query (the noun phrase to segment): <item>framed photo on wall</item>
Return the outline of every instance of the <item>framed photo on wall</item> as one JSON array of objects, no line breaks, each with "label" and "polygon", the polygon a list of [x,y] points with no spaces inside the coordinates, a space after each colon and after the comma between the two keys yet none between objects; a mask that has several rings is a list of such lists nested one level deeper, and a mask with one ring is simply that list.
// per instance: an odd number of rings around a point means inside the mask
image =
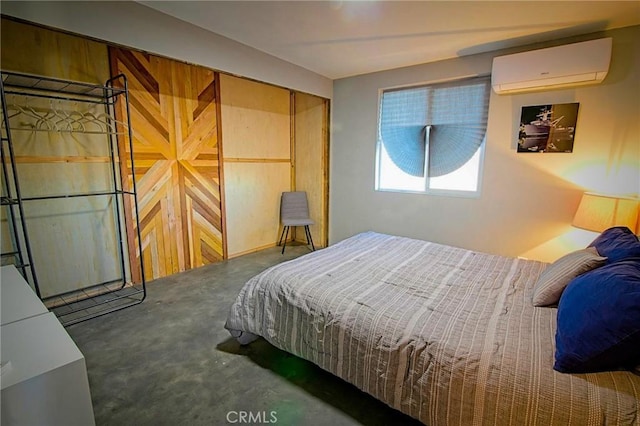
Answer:
[{"label": "framed photo on wall", "polygon": [[562,104],[522,106],[517,148],[517,152],[562,152],[569,153],[573,151],[574,139],[576,127],[579,103],[566,103]]}]

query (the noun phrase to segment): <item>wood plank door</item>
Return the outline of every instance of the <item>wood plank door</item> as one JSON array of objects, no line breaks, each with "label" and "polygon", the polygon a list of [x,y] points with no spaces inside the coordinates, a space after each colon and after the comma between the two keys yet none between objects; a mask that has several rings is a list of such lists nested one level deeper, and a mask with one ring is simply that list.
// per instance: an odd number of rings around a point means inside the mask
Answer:
[{"label": "wood plank door", "polygon": [[[116,230],[116,217],[113,211],[110,196],[41,199],[24,203],[25,222],[28,230],[34,270],[38,279],[41,297],[47,298],[74,291],[99,283],[118,280],[120,272],[120,250]],[[12,111],[11,127],[23,128],[11,132],[22,198],[43,197],[112,190],[108,137],[102,134],[61,131],[40,131],[52,127],[57,119],[39,121],[36,115],[14,114],[16,105],[37,110],[44,117],[54,117],[58,114],[97,113],[101,110],[89,104],[28,96],[7,94],[6,100]],[[110,77],[107,47],[102,43],[2,17],[0,28],[0,62],[5,70],[98,84],[103,84]],[[3,253],[13,251],[14,243],[12,231],[3,206],[0,216],[0,239]],[[38,121],[43,128],[37,129]]]},{"label": "wood plank door", "polygon": [[[294,145],[295,159],[294,163],[295,177],[295,191],[306,191],[308,199],[310,216],[316,223],[309,228],[316,247],[326,247],[328,243],[329,154],[328,130],[329,126],[329,100],[324,98],[300,92],[294,92]],[[305,232],[296,232],[296,241],[306,242]]]},{"label": "wood plank door", "polygon": [[291,190],[291,127],[290,94],[289,90],[267,84],[225,74],[220,75],[220,106],[224,153],[225,187],[229,258],[275,246],[278,242],[280,221],[280,197],[282,192]]},{"label": "wood plank door", "polygon": [[[138,199],[139,218],[146,278],[154,279],[222,260],[226,257],[223,205],[221,186],[222,176],[219,161],[218,113],[216,105],[217,74],[209,69],[126,49],[109,47],[112,75],[126,74],[129,86],[130,114],[133,131],[133,152]],[[127,172],[126,185],[131,185],[131,163],[127,161],[129,148],[128,142],[121,144],[127,151],[120,154],[122,170]],[[129,240],[131,248],[136,240]]]}]

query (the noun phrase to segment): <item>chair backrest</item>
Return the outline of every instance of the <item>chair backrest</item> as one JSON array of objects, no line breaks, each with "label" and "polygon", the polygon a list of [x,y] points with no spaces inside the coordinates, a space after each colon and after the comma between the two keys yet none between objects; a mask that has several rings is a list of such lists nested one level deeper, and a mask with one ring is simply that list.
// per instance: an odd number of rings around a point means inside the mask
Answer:
[{"label": "chair backrest", "polygon": [[283,192],[281,198],[281,208],[280,212],[282,220],[289,219],[305,219],[309,218],[308,202],[306,192],[302,191],[298,191],[294,192]]}]

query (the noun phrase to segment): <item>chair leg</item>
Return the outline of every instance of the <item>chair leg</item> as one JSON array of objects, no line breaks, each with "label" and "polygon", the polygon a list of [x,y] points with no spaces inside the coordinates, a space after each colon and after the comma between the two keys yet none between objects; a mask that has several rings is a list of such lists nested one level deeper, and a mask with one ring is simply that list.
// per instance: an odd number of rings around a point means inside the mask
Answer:
[{"label": "chair leg", "polygon": [[305,225],[305,231],[307,239],[307,244],[309,244],[310,243],[312,247],[312,250],[315,251],[315,247],[313,243],[312,237],[310,232],[309,225]]},{"label": "chair leg", "polygon": [[285,231],[287,228],[287,226],[283,226],[282,232],[278,243],[278,246],[282,245],[282,242]]},{"label": "chair leg", "polygon": [[[281,253],[281,254],[285,254],[284,253],[286,246],[286,241],[288,237],[289,230],[289,226],[286,226],[286,235],[284,240],[283,247]],[[283,231],[284,233],[284,228]]]}]

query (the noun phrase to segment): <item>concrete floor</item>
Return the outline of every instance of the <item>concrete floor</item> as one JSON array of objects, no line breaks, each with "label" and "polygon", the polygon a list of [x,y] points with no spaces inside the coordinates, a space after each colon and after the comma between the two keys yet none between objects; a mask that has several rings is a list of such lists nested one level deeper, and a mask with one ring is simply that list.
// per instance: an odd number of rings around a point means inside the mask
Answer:
[{"label": "concrete floor", "polygon": [[274,248],[149,282],[147,298],[142,304],[67,327],[69,333],[85,356],[97,425],[213,425],[236,424],[320,425],[416,425],[420,423],[406,416],[314,365],[278,349],[261,339],[247,346],[240,346],[223,327],[228,309],[244,283],[252,276],[272,265],[308,253],[306,246],[287,247],[285,255],[280,255],[280,248]]}]

